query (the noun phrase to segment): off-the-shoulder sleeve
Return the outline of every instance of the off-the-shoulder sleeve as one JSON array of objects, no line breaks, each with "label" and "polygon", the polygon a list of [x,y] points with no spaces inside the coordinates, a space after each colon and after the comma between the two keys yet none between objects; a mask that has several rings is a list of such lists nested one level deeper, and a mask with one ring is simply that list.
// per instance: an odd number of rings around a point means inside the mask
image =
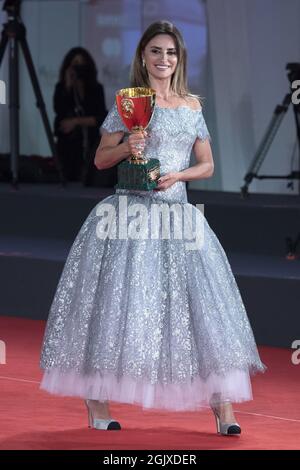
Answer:
[{"label": "off-the-shoulder sleeve", "polygon": [[197,136],[201,141],[203,141],[207,140],[211,141],[211,137],[206,124],[202,111],[202,109],[201,108],[197,114],[196,126]]},{"label": "off-the-shoulder sleeve", "polygon": [[117,131],[128,132],[128,130],[124,124],[123,123],[118,112],[116,103],[114,103],[114,104],[110,110],[100,128],[100,133],[103,134],[102,130],[106,131],[110,133],[117,132]]}]

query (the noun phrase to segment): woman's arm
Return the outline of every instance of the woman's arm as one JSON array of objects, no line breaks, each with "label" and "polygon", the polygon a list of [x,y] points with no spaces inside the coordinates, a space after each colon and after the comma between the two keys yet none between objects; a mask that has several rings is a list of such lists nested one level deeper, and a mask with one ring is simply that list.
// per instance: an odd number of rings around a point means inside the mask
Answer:
[{"label": "woman's arm", "polygon": [[[210,178],[213,174],[214,170],[214,163],[209,139],[202,140],[198,137],[195,142],[193,148],[194,153],[197,164],[189,168],[178,173],[179,181],[189,181],[202,179],[206,178]],[[198,110],[202,110],[201,104],[197,98],[191,97],[187,100],[192,108]]]},{"label": "woman's arm", "polygon": [[114,166],[135,152],[138,149],[143,150],[145,146],[145,138],[147,134],[147,131],[139,132],[135,132],[130,134],[127,141],[120,144],[120,142],[125,134],[121,130],[116,132],[103,134],[94,159],[95,166],[100,170],[109,168]]},{"label": "woman's arm", "polygon": [[110,168],[114,166],[127,157],[131,154],[129,145],[127,141],[120,144],[120,142],[124,136],[124,132],[116,132],[112,133],[107,133],[103,134],[101,140],[97,149],[94,161],[95,166],[100,170]]},{"label": "woman's arm", "polygon": [[198,163],[195,165],[185,170],[178,172],[172,172],[160,177],[158,181],[158,184],[155,190],[163,190],[167,189],[175,183],[179,181],[185,182],[186,181],[197,180],[211,177],[214,170],[214,166],[211,148],[210,144],[208,139],[201,141],[198,137],[194,145],[194,151],[196,159]]},{"label": "woman's arm", "polygon": [[202,142],[198,137],[193,147],[195,158],[198,163],[197,164],[178,173],[178,181],[189,181],[202,179],[206,178],[210,178],[213,174],[214,170],[214,163],[209,138]]}]

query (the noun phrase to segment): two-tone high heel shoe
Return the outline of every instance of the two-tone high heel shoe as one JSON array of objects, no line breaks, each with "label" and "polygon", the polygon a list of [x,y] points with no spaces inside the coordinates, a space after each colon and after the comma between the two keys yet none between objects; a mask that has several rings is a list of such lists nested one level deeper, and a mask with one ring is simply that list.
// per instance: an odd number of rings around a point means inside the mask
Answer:
[{"label": "two-tone high heel shoe", "polygon": [[121,428],[120,423],[113,419],[103,419],[95,418],[94,419],[92,410],[89,405],[89,400],[85,400],[86,408],[87,406],[88,416],[88,427],[100,430],[121,430]]},{"label": "two-tone high heel shoe", "polygon": [[231,403],[230,400],[225,400],[221,402],[214,401],[212,398],[210,401],[210,405],[215,417],[217,430],[218,434],[225,435],[240,435],[241,433],[241,428],[239,424],[237,422],[227,423],[222,422],[220,416],[220,405],[226,405],[226,403]]}]

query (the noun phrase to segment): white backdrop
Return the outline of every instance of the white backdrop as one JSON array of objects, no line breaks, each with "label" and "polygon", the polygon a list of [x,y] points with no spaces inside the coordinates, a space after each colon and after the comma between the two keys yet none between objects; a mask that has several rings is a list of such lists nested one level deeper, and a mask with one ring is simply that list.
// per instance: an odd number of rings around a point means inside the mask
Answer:
[{"label": "white backdrop", "polygon": [[[183,31],[190,55],[189,79],[193,90],[205,97],[205,116],[212,135],[215,164],[215,173],[212,179],[192,183],[190,187],[239,191],[245,174],[275,109],[289,89],[285,68],[287,62],[300,62],[300,30],[297,22],[300,17],[300,1],[295,0],[186,0],[184,4],[168,0],[155,0],[28,0],[23,2],[22,15],[27,28],[28,40],[38,74],[51,123],[53,119],[52,96],[62,58],[71,47],[82,45],[90,49],[99,67],[99,77],[106,88],[107,105],[111,106],[114,91],[125,84],[131,59],[140,33],[152,21],[158,19],[170,19]],[[20,77],[21,85],[21,152],[27,154],[35,153],[45,155],[50,153],[33,94],[27,71],[21,61]],[[292,160],[296,140],[294,119],[291,108],[286,116],[260,172],[266,174],[288,174],[292,168],[297,170],[297,159]],[[265,180],[252,183],[250,191],[290,193],[286,181]],[[0,152],[8,151],[8,107],[1,105],[0,110]],[[7,65],[5,59],[0,70],[0,79],[7,79]],[[0,0],[0,23],[6,16],[2,11],[3,0]],[[206,29],[206,21],[208,26],[208,40]]]},{"label": "white backdrop", "polygon": [[[205,11],[202,0],[190,0],[183,14],[180,6],[169,0],[93,0],[89,1],[71,0],[27,0],[22,2],[22,18],[27,30],[27,38],[41,86],[49,117],[53,122],[52,97],[60,66],[65,53],[72,47],[81,45],[91,52],[98,66],[99,78],[103,84],[108,108],[112,104],[116,90],[128,84],[129,66],[139,38],[145,27],[157,18],[166,18],[176,23],[183,33],[191,51],[189,65],[190,84],[194,92],[202,94],[205,87],[207,38]],[[27,70],[21,57],[20,72],[21,126],[21,151],[27,154],[36,152],[45,156],[50,153],[40,120]],[[0,153],[8,149],[8,137],[7,133],[8,109],[1,111],[1,132]],[[0,71],[0,78],[7,78],[7,53]],[[0,21],[6,20],[6,14],[1,12]],[[195,48],[195,38],[198,44]],[[0,5],[2,11],[3,0]]]},{"label": "white backdrop", "polygon": [[[218,154],[222,181],[221,187],[225,190],[237,191],[243,182],[243,178],[273,114],[276,105],[281,103],[285,95],[290,90],[285,67],[287,62],[300,62],[300,30],[299,26],[300,10],[300,0],[207,0],[207,7],[210,55],[212,68],[214,104],[215,117],[214,122],[220,150]],[[291,170],[292,158],[296,140],[296,134],[292,106],[285,117],[261,169],[259,174],[288,174]],[[250,191],[292,193],[287,187],[287,180],[260,180],[250,186]],[[298,168],[297,162],[294,158],[294,169]],[[298,190],[296,181],[293,193]]]}]

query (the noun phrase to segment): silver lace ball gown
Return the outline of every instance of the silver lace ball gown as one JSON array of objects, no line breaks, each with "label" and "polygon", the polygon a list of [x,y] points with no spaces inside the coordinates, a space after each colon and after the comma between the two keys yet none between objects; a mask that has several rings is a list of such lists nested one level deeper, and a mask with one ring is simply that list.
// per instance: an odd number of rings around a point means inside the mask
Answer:
[{"label": "silver lace ball gown", "polygon": [[[238,402],[252,399],[250,375],[267,369],[259,357],[252,330],[234,277],[224,250],[200,209],[188,203],[185,182],[178,182],[165,191],[139,191],[116,189],[114,194],[105,198],[92,210],[83,224],[71,248],[60,279],[50,311],[41,352],[41,366],[44,372],[41,388],[55,394],[101,400],[108,400],[141,405],[145,408],[162,408],[172,410],[192,410],[208,404],[213,393],[220,393],[222,398]],[[149,136],[145,150],[145,156],[160,159],[162,173],[177,172],[189,167],[191,150],[196,139],[203,141],[210,138],[202,111],[182,106],[174,109],[156,107],[149,129]],[[131,210],[135,210],[136,204],[143,205],[149,221],[152,206],[175,207],[175,212],[184,211],[184,222],[191,227],[196,216],[201,223],[204,243],[194,249],[187,249],[188,237],[166,239],[101,236],[104,232],[116,233]],[[126,131],[114,104],[101,128],[108,132]],[[115,218],[104,218],[105,209],[113,209]],[[172,235],[177,225],[172,216],[169,225]]]}]

